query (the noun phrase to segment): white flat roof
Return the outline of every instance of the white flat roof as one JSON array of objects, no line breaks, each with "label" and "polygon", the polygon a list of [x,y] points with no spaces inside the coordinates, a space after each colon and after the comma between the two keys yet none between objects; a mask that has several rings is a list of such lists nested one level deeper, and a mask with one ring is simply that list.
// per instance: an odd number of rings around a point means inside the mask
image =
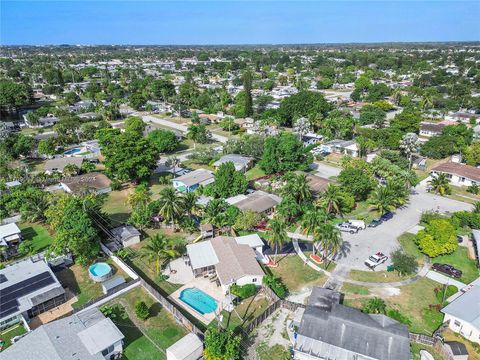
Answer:
[{"label": "white flat roof", "polygon": [[203,344],[201,340],[193,333],[189,333],[168,348],[166,350],[167,354],[169,353],[174,355],[175,359],[188,359],[190,355],[194,353],[199,349],[203,349]]},{"label": "white flat roof", "polygon": [[0,228],[0,238],[4,238],[11,235],[20,233],[21,231],[15,223],[9,223],[11,224],[1,225]]},{"label": "white flat roof", "polygon": [[242,244],[247,245],[253,248],[261,246],[265,245],[264,244],[258,234],[251,234],[247,235],[238,237],[235,237],[235,239],[238,244]]},{"label": "white flat roof", "polygon": [[201,242],[187,245],[186,247],[188,255],[190,259],[191,265],[193,269],[197,269],[218,264],[219,261],[214,250],[210,241],[203,241]]}]

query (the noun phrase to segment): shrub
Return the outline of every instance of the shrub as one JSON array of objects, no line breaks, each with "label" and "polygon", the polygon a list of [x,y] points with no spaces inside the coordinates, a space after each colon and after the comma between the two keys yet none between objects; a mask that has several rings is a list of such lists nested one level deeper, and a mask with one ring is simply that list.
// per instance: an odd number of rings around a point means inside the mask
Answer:
[{"label": "shrub", "polygon": [[391,309],[387,310],[387,316],[399,322],[408,326],[412,325],[411,324],[411,320],[406,316],[399,312],[398,310],[394,309]]},{"label": "shrub", "polygon": [[268,275],[264,277],[264,284],[270,287],[276,295],[282,299],[286,297],[287,293],[287,289],[280,278],[275,277],[272,275]]},{"label": "shrub", "polygon": [[418,264],[416,260],[413,256],[407,254],[400,249],[398,249],[391,253],[391,257],[395,270],[397,270],[400,275],[413,273],[417,270]]},{"label": "shrub", "polygon": [[150,316],[148,307],[144,301],[140,301],[136,303],[135,308],[135,313],[138,318],[142,320],[145,320]]},{"label": "shrub", "polygon": [[235,284],[233,284],[230,288],[230,292],[238,297],[242,299],[245,299],[255,295],[256,291],[256,286],[253,284],[247,284],[243,286],[239,286]]},{"label": "shrub", "polygon": [[121,188],[121,182],[119,180],[116,179],[112,180],[112,181],[110,186],[112,190],[117,191],[115,190],[120,190]]},{"label": "shrub", "polygon": [[386,310],[386,306],[385,302],[381,298],[375,297],[368,300],[363,307],[362,311],[366,313],[381,314],[385,314]]},{"label": "shrub", "polygon": [[445,254],[449,254],[455,251],[458,246],[455,229],[449,220],[443,219],[437,219],[431,221],[426,225],[425,229],[418,232],[415,240],[421,251],[430,257],[436,257]]}]

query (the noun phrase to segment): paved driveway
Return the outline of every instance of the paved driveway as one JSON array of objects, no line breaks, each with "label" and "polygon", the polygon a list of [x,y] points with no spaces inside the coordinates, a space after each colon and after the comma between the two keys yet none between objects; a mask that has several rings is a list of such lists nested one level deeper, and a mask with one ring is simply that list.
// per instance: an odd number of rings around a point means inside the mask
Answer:
[{"label": "paved driveway", "polygon": [[456,286],[458,290],[460,290],[466,286],[468,286],[467,285],[455,279],[449,277],[436,271],[430,270],[426,275],[426,277],[431,279],[439,283],[446,285],[452,285]]},{"label": "paved driveway", "polygon": [[328,178],[339,175],[342,169],[341,168],[330,165],[328,165],[324,163],[314,162],[311,166],[311,168],[315,170],[315,175],[319,176],[320,177],[328,179]]},{"label": "paved driveway", "polygon": [[[337,262],[345,265],[351,268],[365,270],[364,260],[370,255],[380,251],[389,256],[392,251],[399,247],[397,239],[400,235],[418,224],[421,216],[422,212],[429,210],[438,210],[441,212],[451,212],[471,209],[471,205],[469,204],[427,193],[424,185],[420,185],[415,189],[415,193],[411,195],[409,204],[405,207],[397,210],[393,218],[375,228],[369,228],[360,231],[356,234],[343,233],[344,247],[342,253],[337,256]],[[391,260],[376,268],[379,270],[384,270]]]}]

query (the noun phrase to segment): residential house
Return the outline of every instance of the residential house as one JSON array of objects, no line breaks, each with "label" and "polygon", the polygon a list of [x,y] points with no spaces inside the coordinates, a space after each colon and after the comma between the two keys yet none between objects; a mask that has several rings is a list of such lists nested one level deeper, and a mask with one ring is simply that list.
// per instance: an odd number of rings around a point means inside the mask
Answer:
[{"label": "residential house", "polygon": [[223,156],[213,164],[217,170],[220,165],[221,165],[228,162],[232,162],[234,165],[236,171],[240,171],[245,172],[250,169],[253,163],[253,158],[241,155],[235,154],[229,154]]},{"label": "residential house", "polygon": [[75,195],[80,195],[88,193],[102,194],[107,193],[111,191],[111,181],[108,177],[101,173],[93,172],[68,178],[64,179],[60,182],[60,185],[65,192],[71,193]]},{"label": "residential house", "polygon": [[22,239],[21,231],[15,223],[8,223],[10,224],[0,225],[0,248],[1,252],[0,253],[3,258],[7,259],[17,254],[18,245],[21,243]]},{"label": "residential house", "polygon": [[26,114],[22,116],[26,125],[27,126],[31,128],[42,128],[49,127],[54,125],[61,120],[54,116],[40,117],[35,125],[28,120],[27,114]]},{"label": "residential house", "polygon": [[321,141],[323,140],[323,136],[321,135],[309,132],[310,133],[302,134],[301,139],[303,143],[304,146],[308,146],[317,144]]},{"label": "residential house", "polygon": [[429,138],[430,137],[439,135],[442,133],[443,129],[446,125],[441,123],[437,124],[438,123],[421,123],[420,126],[420,130],[419,135],[425,137]]},{"label": "residential house", "polygon": [[210,171],[205,169],[198,169],[193,171],[176,178],[172,180],[174,188],[178,191],[183,192],[192,192],[200,186],[205,186],[209,184],[214,182],[215,180],[214,174]]},{"label": "residential house", "polygon": [[140,243],[141,239],[141,233],[134,226],[130,225],[121,225],[110,230],[115,239],[123,245],[123,247],[128,247]]},{"label": "residential house", "polygon": [[259,244],[255,241],[245,239],[230,237],[220,236],[209,240],[187,245],[187,253],[190,265],[195,277],[199,277],[208,274],[216,276],[219,285],[226,294],[230,285],[235,284],[242,286],[248,284],[252,284],[261,286],[264,273],[257,261],[257,257],[256,250]]},{"label": "residential house", "polygon": [[453,162],[447,162],[432,168],[431,173],[432,176],[436,176],[437,174],[444,173],[450,181],[451,184],[457,186],[470,186],[474,184],[480,185],[480,168],[478,168],[464,164]]},{"label": "residential house", "polygon": [[48,174],[53,174],[54,172],[58,172],[63,173],[64,169],[67,165],[73,165],[77,167],[78,168],[80,168],[83,162],[83,158],[71,157],[62,157],[60,158],[54,158],[46,161],[44,167],[45,172]]},{"label": "residential house", "polygon": [[108,360],[117,358],[122,354],[124,336],[110,318],[105,317],[96,307],[43,325],[27,334],[2,353],[2,360],[62,360],[66,359],[91,360]]},{"label": "residential house", "polygon": [[448,327],[453,331],[461,335],[467,339],[480,345],[480,278],[479,278],[467,287],[464,293],[451,302],[440,311],[444,314],[444,323],[448,323]]},{"label": "residential house", "polygon": [[246,195],[241,194],[224,200],[231,205],[236,207],[242,211],[246,211],[250,210],[255,212],[259,214],[271,214],[276,206],[281,202],[281,198],[279,196],[259,190],[253,192]]},{"label": "residential house", "polygon": [[475,120],[477,124],[480,120],[480,114],[473,113],[469,112],[455,112],[446,116],[447,120],[463,122],[464,123],[470,123],[471,118],[472,119],[476,119]]},{"label": "residential house", "polygon": [[318,196],[325,191],[330,183],[330,181],[324,178],[311,174],[307,174],[304,176],[306,176],[310,190],[314,196]]},{"label": "residential house", "polygon": [[335,291],[314,286],[305,310],[301,316],[299,322],[293,325],[298,327],[294,339],[293,349],[294,359],[303,360],[326,359],[345,360],[411,360],[409,333],[408,327],[384,315],[363,313],[359,310],[345,306],[340,303],[341,294]]},{"label": "residential house", "polygon": [[327,153],[334,153],[344,155],[349,155],[353,157],[359,157],[359,149],[357,144],[355,140],[336,140],[332,140],[328,142],[321,145],[320,148],[321,151]]},{"label": "residential house", "polygon": [[11,264],[0,270],[0,328],[5,328],[12,324],[22,321],[28,322],[30,318],[53,308],[65,302],[65,291],[53,272],[44,260],[40,260],[35,261],[32,257],[28,259]]}]

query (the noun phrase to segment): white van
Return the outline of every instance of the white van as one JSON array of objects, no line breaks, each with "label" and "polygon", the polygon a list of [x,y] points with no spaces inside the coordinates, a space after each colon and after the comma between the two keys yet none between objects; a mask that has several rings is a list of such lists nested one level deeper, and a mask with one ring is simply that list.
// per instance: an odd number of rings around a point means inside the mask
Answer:
[{"label": "white van", "polygon": [[366,229],[366,225],[364,221],[362,220],[349,220],[348,222],[354,227],[358,228],[359,229]]}]

